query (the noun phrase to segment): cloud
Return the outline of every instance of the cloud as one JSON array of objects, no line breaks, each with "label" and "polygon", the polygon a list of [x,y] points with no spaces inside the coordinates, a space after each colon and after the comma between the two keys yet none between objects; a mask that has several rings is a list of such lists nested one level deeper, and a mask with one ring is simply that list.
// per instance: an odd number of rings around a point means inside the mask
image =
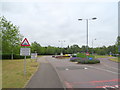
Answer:
[{"label": "cloud", "polygon": [[105,45],[107,46],[115,43],[117,32],[118,34],[117,29],[118,25],[117,20],[118,16],[117,15],[117,3],[113,2],[107,3],[95,3],[97,2],[91,3],[86,2],[82,3],[74,2],[75,3],[69,2],[59,2],[61,3],[55,2],[46,2],[39,3],[33,2],[27,3],[29,2],[20,2],[22,3],[13,2],[7,3],[9,2],[6,2],[2,3],[3,7],[2,10],[3,14],[7,19],[11,21],[16,25],[20,27],[20,32],[32,42],[35,41],[39,42],[42,46],[49,45],[59,46],[58,40],[66,40],[65,45],[65,46],[70,45],[75,43],[81,45],[79,46],[87,44],[86,43],[86,22],[85,20],[81,21],[78,21],[78,18],[86,19],[87,18],[97,17],[97,20],[93,21],[94,20],[89,20],[89,44],[91,47],[91,43],[92,39],[97,38],[95,46],[100,46]]}]

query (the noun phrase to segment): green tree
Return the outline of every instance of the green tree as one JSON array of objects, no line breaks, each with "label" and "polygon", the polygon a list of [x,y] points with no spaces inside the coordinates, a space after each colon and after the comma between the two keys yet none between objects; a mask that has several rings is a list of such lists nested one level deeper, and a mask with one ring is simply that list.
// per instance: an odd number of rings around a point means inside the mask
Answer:
[{"label": "green tree", "polygon": [[[13,54],[19,54],[19,51],[18,51],[20,48],[20,46],[19,46],[21,42],[23,37],[20,33],[19,30],[19,26],[18,28],[15,24],[14,26],[10,21],[6,21],[8,20],[3,16],[4,17],[0,17],[0,28],[2,31],[2,53],[5,54],[3,53],[7,53],[11,54],[11,58],[13,59]],[[16,49],[18,49],[17,51],[16,53]]]},{"label": "green tree", "polygon": [[33,53],[37,52],[39,55],[41,53],[41,49],[40,51],[41,48],[40,44],[35,41],[36,42],[31,43],[31,52]]}]

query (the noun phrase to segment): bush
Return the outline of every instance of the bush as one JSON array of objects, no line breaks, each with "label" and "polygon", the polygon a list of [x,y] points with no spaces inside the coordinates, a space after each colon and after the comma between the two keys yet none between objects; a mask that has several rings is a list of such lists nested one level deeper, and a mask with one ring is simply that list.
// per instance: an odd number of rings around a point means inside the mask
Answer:
[{"label": "bush", "polygon": [[86,57],[85,53],[81,53],[77,54],[77,57],[85,58]]},{"label": "bush", "polygon": [[[85,53],[81,53],[77,54],[77,57],[86,58],[87,57]],[[88,58],[90,57],[94,58],[94,55],[89,55]]]},{"label": "bush", "polygon": [[76,57],[76,54],[73,54],[72,57]]},{"label": "bush", "polygon": [[76,61],[79,63],[84,64],[93,64],[100,63],[100,60],[95,59],[91,60],[88,60],[86,57],[86,60],[81,59]]},{"label": "bush", "polygon": [[[19,54],[13,54],[13,59],[24,59],[24,56],[20,56]],[[11,54],[2,54],[1,57],[2,55],[2,59],[11,59]],[[26,56],[26,58],[30,58],[32,56]]]},{"label": "bush", "polygon": [[78,57],[73,57],[69,59],[71,60],[69,61],[76,62],[78,60],[82,59]]}]

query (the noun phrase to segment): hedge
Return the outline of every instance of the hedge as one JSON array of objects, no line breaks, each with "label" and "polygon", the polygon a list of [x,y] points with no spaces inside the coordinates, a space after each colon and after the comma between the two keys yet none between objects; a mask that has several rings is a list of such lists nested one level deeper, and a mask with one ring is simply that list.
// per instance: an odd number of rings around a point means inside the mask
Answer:
[{"label": "hedge", "polygon": [[85,58],[87,57],[90,58],[88,57],[94,58],[96,56],[92,55],[86,56],[86,54],[84,53],[80,53],[76,55],[78,56],[77,57]]},{"label": "hedge", "polygon": [[[24,56],[20,56],[19,54],[13,54],[13,59],[24,59]],[[11,54],[2,54],[1,57],[2,55],[2,59],[11,59]],[[32,56],[28,56],[25,58],[30,58]]]},{"label": "hedge", "polygon": [[72,62],[77,62],[75,61],[82,59],[79,57],[74,57],[70,58],[71,63]]},{"label": "hedge", "polygon": [[89,60],[87,59],[85,60],[80,59],[76,61],[79,63],[84,64],[93,64],[100,63],[100,60],[95,59],[93,60]]}]

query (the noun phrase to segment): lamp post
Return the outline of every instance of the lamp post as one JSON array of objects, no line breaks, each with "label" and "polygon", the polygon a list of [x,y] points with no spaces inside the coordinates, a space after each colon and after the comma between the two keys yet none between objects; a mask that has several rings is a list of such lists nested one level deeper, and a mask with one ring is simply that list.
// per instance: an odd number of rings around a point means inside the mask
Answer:
[{"label": "lamp post", "polygon": [[92,40],[92,56],[94,52],[93,44],[94,42],[95,39],[96,41],[96,38]]},{"label": "lamp post", "polygon": [[97,18],[95,16],[94,18],[88,19],[78,19],[78,21],[86,20],[86,26],[87,32],[86,36],[87,40],[86,39],[87,47],[86,45],[87,54],[88,52],[88,29],[89,25],[88,27],[88,21],[91,20],[96,20]]},{"label": "lamp post", "polygon": [[63,55],[62,51],[63,43],[64,42],[66,41],[64,39],[63,41],[61,40],[58,41],[61,43],[61,55]]}]

